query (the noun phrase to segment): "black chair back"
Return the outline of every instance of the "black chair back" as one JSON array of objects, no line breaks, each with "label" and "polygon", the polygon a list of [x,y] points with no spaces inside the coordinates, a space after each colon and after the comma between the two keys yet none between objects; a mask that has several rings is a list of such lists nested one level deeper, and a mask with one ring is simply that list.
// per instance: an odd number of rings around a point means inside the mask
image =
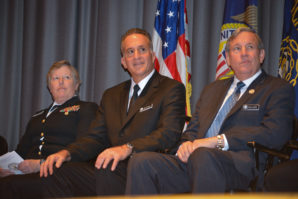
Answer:
[{"label": "black chair back", "polygon": [[8,145],[6,139],[4,137],[0,136],[0,155],[2,155],[8,152]]}]

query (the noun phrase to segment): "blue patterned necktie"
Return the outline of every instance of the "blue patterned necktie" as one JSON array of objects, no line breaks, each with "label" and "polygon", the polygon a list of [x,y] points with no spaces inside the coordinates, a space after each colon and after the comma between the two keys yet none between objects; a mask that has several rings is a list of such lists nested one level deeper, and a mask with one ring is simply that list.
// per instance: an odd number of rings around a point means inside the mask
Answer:
[{"label": "blue patterned necktie", "polygon": [[235,88],[233,92],[228,98],[223,106],[218,113],[216,117],[210,127],[206,135],[206,137],[212,137],[217,135],[226,116],[230,111],[237,101],[240,95],[240,89],[246,85],[241,81],[237,83],[237,87]]}]

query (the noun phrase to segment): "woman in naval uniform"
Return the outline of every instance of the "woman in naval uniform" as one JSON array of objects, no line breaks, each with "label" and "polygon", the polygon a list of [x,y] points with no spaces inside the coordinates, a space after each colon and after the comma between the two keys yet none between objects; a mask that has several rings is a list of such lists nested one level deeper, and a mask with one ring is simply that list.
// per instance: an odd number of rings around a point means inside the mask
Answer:
[{"label": "woman in naval uniform", "polygon": [[80,78],[78,72],[68,61],[62,60],[53,64],[49,70],[47,76],[47,85],[53,99],[53,103],[49,107],[34,114],[28,124],[26,130],[17,147],[16,152],[25,160],[14,167],[26,175],[13,175],[14,173],[9,170],[0,169],[0,198],[31,198],[30,195],[35,189],[40,188],[39,173],[40,165],[46,157],[61,150],[69,144],[73,142],[79,137],[86,133],[91,122],[95,118],[96,112],[98,107],[96,103],[81,101],[77,95],[80,83]]}]

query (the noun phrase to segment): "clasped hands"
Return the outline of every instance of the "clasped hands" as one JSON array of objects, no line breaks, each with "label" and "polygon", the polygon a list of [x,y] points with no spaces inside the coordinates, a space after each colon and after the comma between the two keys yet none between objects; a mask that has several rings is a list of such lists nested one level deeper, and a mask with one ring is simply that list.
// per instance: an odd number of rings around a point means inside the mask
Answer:
[{"label": "clasped hands", "polygon": [[[114,162],[113,163],[111,167],[111,171],[115,170],[119,162],[120,161],[125,159],[132,153],[132,149],[130,148],[125,144],[124,145],[112,147],[105,150],[99,154],[97,158],[95,163],[95,167],[98,169],[106,169],[108,165],[112,160]],[[53,169],[54,163],[56,168],[60,168],[64,161],[70,161],[71,158],[70,153],[66,150],[62,150],[58,152],[49,156],[48,157],[45,162],[44,161],[40,167],[40,177],[46,177],[53,174]]]},{"label": "clasped hands", "polygon": [[209,137],[211,138],[207,138],[197,139],[191,142],[192,141],[187,141],[182,143],[179,148],[176,154],[181,161],[185,163],[187,162],[189,157],[193,152],[195,150],[198,148],[202,147],[211,148],[215,148],[217,143],[217,138],[215,137]]}]

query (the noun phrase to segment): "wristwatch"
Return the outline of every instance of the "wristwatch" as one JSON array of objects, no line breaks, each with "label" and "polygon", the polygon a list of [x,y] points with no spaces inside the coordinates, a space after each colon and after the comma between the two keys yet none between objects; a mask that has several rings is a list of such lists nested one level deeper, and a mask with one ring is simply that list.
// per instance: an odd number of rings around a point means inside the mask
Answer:
[{"label": "wristwatch", "polygon": [[126,142],[126,146],[131,149],[133,150],[133,148],[134,148],[132,144],[128,142],[127,144]]},{"label": "wristwatch", "polygon": [[224,140],[222,136],[223,135],[217,135],[217,143],[216,147],[220,150],[222,150],[224,147]]},{"label": "wristwatch", "polygon": [[127,142],[129,143],[126,143],[126,145],[130,150],[131,148],[131,152],[130,156],[131,158],[134,152],[134,147],[131,143]]}]

